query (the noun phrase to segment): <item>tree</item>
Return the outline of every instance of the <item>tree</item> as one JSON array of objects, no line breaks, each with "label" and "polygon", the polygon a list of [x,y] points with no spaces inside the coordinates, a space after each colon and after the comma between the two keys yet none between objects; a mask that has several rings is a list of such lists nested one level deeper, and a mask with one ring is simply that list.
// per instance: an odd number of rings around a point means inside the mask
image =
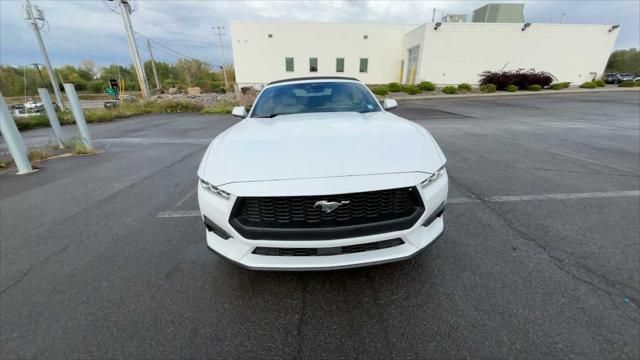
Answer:
[{"label": "tree", "polygon": [[82,60],[79,69],[89,74],[90,78],[85,80],[93,80],[98,78],[99,74],[97,67],[95,62],[90,60]]},{"label": "tree", "polygon": [[634,48],[623,50],[617,50],[611,53],[606,68],[606,72],[627,73],[640,73],[640,52]]}]

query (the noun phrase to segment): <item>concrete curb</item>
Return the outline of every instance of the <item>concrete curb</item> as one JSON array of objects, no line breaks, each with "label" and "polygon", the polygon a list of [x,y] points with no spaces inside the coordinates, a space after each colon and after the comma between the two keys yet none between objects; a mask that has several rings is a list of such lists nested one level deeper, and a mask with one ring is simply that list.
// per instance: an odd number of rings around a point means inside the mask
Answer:
[{"label": "concrete curb", "polygon": [[441,95],[415,95],[387,96],[377,96],[378,99],[383,100],[386,98],[392,98],[396,100],[414,100],[437,99],[448,99],[471,98],[496,97],[525,96],[532,96],[564,94],[589,93],[611,92],[634,91],[640,91],[640,87],[634,87],[632,88],[618,88],[576,89],[554,90],[543,90],[538,92],[530,91],[507,92],[501,91],[493,93],[460,94],[450,95],[443,94]]}]

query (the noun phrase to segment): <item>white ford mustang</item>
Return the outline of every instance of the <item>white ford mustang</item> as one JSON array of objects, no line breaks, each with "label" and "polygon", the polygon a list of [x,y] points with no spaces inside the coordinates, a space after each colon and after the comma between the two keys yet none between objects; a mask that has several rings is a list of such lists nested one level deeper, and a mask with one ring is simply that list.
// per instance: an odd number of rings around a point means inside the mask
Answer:
[{"label": "white ford mustang", "polygon": [[380,104],[365,85],[353,78],[323,77],[284,80],[271,83],[261,91],[249,113],[242,107],[234,108],[233,114],[244,119],[216,137],[205,152],[198,170],[198,202],[205,228],[208,247],[216,253],[246,268],[262,270],[321,270],[370,265],[406,259],[416,254],[433,242],[443,231],[443,213],[447,198],[448,184],[444,154],[429,132],[422,127],[386,111],[398,105],[389,99]]}]

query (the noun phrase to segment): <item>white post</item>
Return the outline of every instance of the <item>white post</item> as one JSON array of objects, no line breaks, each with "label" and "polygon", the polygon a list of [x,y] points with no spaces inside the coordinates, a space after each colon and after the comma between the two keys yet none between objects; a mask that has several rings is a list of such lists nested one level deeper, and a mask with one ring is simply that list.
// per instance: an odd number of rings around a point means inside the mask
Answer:
[{"label": "white post", "polygon": [[12,157],[18,169],[18,175],[26,174],[35,171],[32,168],[25,151],[26,147],[16,126],[13,118],[0,91],[0,130],[2,133]]},{"label": "white post", "polygon": [[68,98],[68,101],[72,110],[75,120],[78,129],[81,137],[86,146],[93,149],[93,145],[88,126],[87,125],[74,85],[69,83],[64,83],[64,88]]},{"label": "white post", "polygon": [[47,88],[38,88],[38,93],[39,95],[46,113],[57,141],[60,148],[63,148],[63,137],[62,132],[56,111],[53,107]]}]

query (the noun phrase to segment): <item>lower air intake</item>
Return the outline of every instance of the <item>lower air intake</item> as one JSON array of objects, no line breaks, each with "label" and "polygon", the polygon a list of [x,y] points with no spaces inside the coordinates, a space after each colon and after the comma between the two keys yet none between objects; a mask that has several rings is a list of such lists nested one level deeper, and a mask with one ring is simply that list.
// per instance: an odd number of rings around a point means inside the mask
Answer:
[{"label": "lower air intake", "polygon": [[284,248],[262,247],[256,247],[252,253],[256,255],[273,256],[325,256],[349,254],[384,249],[399,246],[405,244],[402,239],[397,238],[397,239],[386,240],[382,241],[360,244],[339,247],[321,248]]}]

